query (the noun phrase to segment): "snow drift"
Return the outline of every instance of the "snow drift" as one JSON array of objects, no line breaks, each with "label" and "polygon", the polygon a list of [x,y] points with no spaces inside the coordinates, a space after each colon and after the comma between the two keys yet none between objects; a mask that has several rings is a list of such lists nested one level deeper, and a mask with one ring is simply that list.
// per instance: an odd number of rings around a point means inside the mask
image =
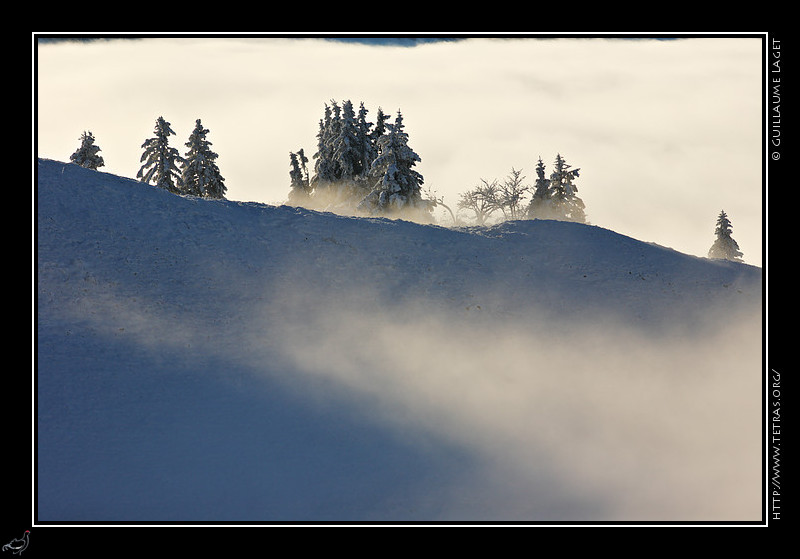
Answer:
[{"label": "snow drift", "polygon": [[749,265],[690,256],[594,226],[541,220],[456,229],[385,219],[352,218],[291,207],[176,196],[140,182],[41,158],[37,166],[36,231],[36,520],[41,522],[168,521],[519,521],[758,520],[761,516],[761,269]]}]

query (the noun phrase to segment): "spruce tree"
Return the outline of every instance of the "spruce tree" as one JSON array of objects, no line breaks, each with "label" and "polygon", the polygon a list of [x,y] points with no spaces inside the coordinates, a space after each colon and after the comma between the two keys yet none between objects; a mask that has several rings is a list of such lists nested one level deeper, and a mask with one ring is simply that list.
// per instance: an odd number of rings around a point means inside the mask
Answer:
[{"label": "spruce tree", "polygon": [[708,254],[709,258],[725,259],[735,261],[740,261],[743,254],[739,249],[738,243],[732,237],[732,225],[725,212],[721,211],[717,219],[715,231],[716,238]]},{"label": "spruce tree", "polygon": [[331,147],[331,154],[337,174],[336,179],[347,182],[351,181],[361,172],[361,150],[358,144],[358,129],[355,115],[351,101],[345,100],[337,113],[338,104],[334,106],[334,117],[335,121],[333,133],[330,139]]},{"label": "spruce tree", "polygon": [[579,177],[579,169],[570,170],[570,166],[566,162],[559,154],[557,154],[554,173],[550,177],[551,196],[560,219],[567,221],[572,221],[581,223],[585,223],[584,203],[576,194],[577,188],[573,183],[574,178]]},{"label": "spruce tree", "polygon": [[168,137],[175,134],[171,127],[170,123],[160,116],[157,120],[154,132],[155,136],[145,141],[141,147],[145,150],[139,161],[144,163],[137,173],[137,178],[146,183],[151,183],[172,193],[180,193],[181,176],[178,166],[183,160],[176,149],[168,146]]},{"label": "spruce tree", "polygon": [[289,202],[294,205],[298,205],[303,206],[307,204],[310,198],[310,189],[306,164],[309,160],[304,156],[303,148],[296,153],[290,151],[290,184],[291,188],[289,196]]},{"label": "spruce tree", "polygon": [[[386,132],[387,121],[389,117],[383,112],[381,107],[378,107],[376,115],[376,122],[369,134],[373,152],[370,165],[379,154],[379,140]],[[367,169],[368,173],[369,169]]]},{"label": "spruce tree", "polygon": [[317,150],[313,157],[315,159],[314,170],[314,175],[312,182],[314,188],[325,187],[336,180],[336,175],[333,160],[330,140],[332,136],[333,122],[333,118],[331,108],[326,104],[324,108],[324,116],[319,122],[319,129],[317,135]]},{"label": "spruce tree", "polygon": [[337,155],[335,152],[335,143],[340,134],[341,123],[342,119],[342,109],[335,100],[331,100],[331,114],[327,124],[326,147],[330,161],[331,170],[331,177],[333,182],[337,182],[342,176],[342,170],[337,159]]},{"label": "spruce tree", "polygon": [[96,170],[98,168],[104,165],[103,157],[98,154],[100,148],[94,143],[95,139],[91,131],[84,131],[80,137],[81,145],[70,157],[70,161],[85,168]]},{"label": "spruce tree", "polygon": [[534,191],[527,210],[527,217],[530,219],[554,219],[554,214],[551,207],[551,199],[550,180],[546,177],[545,166],[540,156],[536,168],[537,178],[534,184]]},{"label": "spruce tree", "polygon": [[424,181],[422,175],[412,168],[422,159],[408,146],[408,136],[404,129],[402,113],[398,110],[394,123],[387,125],[387,132],[378,140],[379,154],[372,166],[372,172],[377,181],[371,193],[366,196],[359,205],[359,209],[372,213],[385,213],[409,207],[422,207],[421,186]]},{"label": "spruce tree", "polygon": [[297,157],[299,164],[301,177],[306,189],[310,188],[309,174],[307,165],[309,161],[304,152],[304,148],[300,148],[297,153]]},{"label": "spruce tree", "polygon": [[365,107],[363,102],[361,102],[357,118],[356,148],[359,154],[359,159],[357,167],[354,171],[357,176],[363,179],[368,175],[373,160],[378,156],[371,135],[371,131],[372,123],[367,121],[367,117],[368,111]]},{"label": "spruce tree", "polygon": [[216,162],[218,155],[210,149],[211,143],[206,138],[209,130],[203,127],[201,119],[197,119],[194,129],[185,145],[188,149],[183,162],[180,184],[181,194],[217,199],[223,198],[227,189]]}]

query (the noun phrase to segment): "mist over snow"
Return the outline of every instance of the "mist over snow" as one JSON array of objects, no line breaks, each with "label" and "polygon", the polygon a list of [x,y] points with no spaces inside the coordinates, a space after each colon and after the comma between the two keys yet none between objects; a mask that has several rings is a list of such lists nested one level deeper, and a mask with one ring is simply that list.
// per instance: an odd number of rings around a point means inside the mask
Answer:
[{"label": "mist over snow", "polygon": [[131,179],[41,158],[36,165],[36,512],[38,522],[170,521],[243,522],[306,521],[743,521],[761,519],[761,439],[762,269],[746,264],[695,257],[593,225],[540,220],[509,222],[494,226],[451,228],[386,219],[356,218],[263,203],[181,197]]},{"label": "mist over snow", "polygon": [[[734,235],[748,263],[762,266],[763,56],[761,37],[709,37],[666,41],[599,38],[479,38],[401,46],[375,46],[310,38],[245,37],[159,38],[35,44],[36,155],[67,162],[83,130],[93,131],[107,165],[101,170],[133,178],[139,168],[143,141],[151,136],[156,119],[162,115],[175,129],[171,144],[182,151],[197,118],[207,127],[231,200],[282,204],[289,194],[289,154],[302,148],[310,158],[315,152],[319,120],[326,103],[350,99],[356,106],[363,101],[373,123],[379,107],[390,116],[402,109],[410,145],[422,159],[417,168],[430,188],[454,209],[460,195],[485,180],[503,180],[512,168],[519,169],[532,185],[539,156],[550,170],[557,153],[582,172],[578,184],[590,223],[697,256],[705,256],[714,239],[715,219],[722,209],[731,217]],[[447,225],[450,216],[441,212],[436,218]]]}]

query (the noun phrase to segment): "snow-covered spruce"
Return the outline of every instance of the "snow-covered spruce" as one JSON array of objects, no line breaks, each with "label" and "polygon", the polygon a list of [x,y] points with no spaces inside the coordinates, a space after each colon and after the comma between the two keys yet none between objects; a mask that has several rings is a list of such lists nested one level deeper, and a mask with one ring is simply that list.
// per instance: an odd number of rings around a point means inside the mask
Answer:
[{"label": "snow-covered spruce", "polygon": [[737,261],[742,261],[743,254],[740,250],[738,244],[732,237],[732,226],[727,214],[722,210],[719,215],[716,224],[715,232],[716,238],[708,253],[709,258],[723,259]]},{"label": "snow-covered spruce", "polygon": [[159,187],[176,194],[180,193],[180,187],[181,175],[179,166],[183,161],[177,150],[169,145],[169,136],[175,134],[170,124],[161,116],[157,119],[154,131],[154,137],[147,139],[141,146],[144,150],[140,160],[143,164],[136,176],[143,182],[154,184]]},{"label": "snow-covered spruce", "polygon": [[95,145],[95,139],[91,131],[84,131],[80,137],[81,143],[80,147],[70,156],[70,161],[86,168],[95,170],[105,165],[103,157],[98,154],[100,150],[99,146]]},{"label": "snow-covered spruce", "polygon": [[185,145],[189,148],[183,160],[180,182],[180,194],[217,199],[223,198],[227,190],[224,180],[216,163],[218,155],[210,149],[211,142],[206,139],[209,130],[203,127],[201,119],[197,119],[194,129]]}]

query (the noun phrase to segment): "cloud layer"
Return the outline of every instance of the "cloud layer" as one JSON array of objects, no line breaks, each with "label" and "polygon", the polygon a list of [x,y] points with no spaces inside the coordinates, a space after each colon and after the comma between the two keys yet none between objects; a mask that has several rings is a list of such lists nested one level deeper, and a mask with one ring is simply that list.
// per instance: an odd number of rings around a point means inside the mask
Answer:
[{"label": "cloud layer", "polygon": [[542,325],[508,322],[467,323],[444,315],[411,313],[388,317],[342,310],[324,303],[318,316],[284,338],[281,347],[303,372],[335,380],[362,396],[373,416],[412,436],[417,428],[475,452],[485,463],[472,480],[454,480],[442,519],[469,517],[472,511],[478,519],[702,521],[760,519],[760,406],[756,397],[760,388],[758,319],[752,317],[695,338],[645,336],[621,325],[602,332],[593,325],[572,324],[567,337],[540,331]]}]

